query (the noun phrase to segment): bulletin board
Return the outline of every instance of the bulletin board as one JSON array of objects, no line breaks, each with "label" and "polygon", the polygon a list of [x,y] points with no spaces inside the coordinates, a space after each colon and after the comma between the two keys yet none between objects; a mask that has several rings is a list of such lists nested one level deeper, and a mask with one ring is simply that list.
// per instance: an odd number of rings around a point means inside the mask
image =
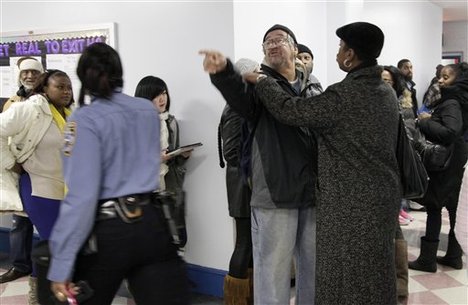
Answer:
[{"label": "bulletin board", "polygon": [[41,61],[45,69],[58,69],[67,73],[71,80],[73,88],[75,100],[77,100],[79,90],[81,85],[76,74],[76,69],[79,58],[84,49],[91,44],[98,42],[103,42],[115,48],[115,23],[106,23],[104,24],[99,24],[56,28],[58,29],[33,29],[24,31],[10,32],[0,32],[0,75],[1,79],[0,90],[0,100],[1,104],[16,93],[18,89],[18,68],[16,64],[19,58],[26,56],[31,56]]},{"label": "bulletin board", "polygon": [[457,64],[463,61],[463,52],[461,51],[457,52],[443,52],[442,57],[442,64],[444,65],[453,64]]}]

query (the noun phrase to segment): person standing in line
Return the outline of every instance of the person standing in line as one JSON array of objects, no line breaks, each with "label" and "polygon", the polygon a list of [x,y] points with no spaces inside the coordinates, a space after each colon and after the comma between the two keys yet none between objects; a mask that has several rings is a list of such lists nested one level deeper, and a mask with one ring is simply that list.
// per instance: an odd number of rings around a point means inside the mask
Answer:
[{"label": "person standing in line", "polygon": [[[147,99],[152,102],[154,106],[158,111],[161,124],[160,140],[161,144],[161,156],[160,179],[160,185],[159,190],[166,190],[172,192],[175,196],[176,200],[184,204],[185,196],[183,189],[183,185],[186,171],[185,165],[193,150],[187,151],[175,156],[168,155],[168,152],[176,150],[180,147],[179,126],[175,116],[170,113],[171,100],[167,85],[162,79],[154,76],[145,76],[138,84],[135,91],[135,97],[139,97]],[[180,242],[181,252],[187,241],[187,232],[185,226],[179,230],[181,244]]]},{"label": "person standing in line", "polygon": [[[246,137],[247,123],[243,118],[227,104],[226,104],[221,116],[220,122],[218,128],[218,145],[220,161],[220,167],[226,166],[226,185],[229,216],[233,217],[235,222],[235,246],[229,264],[229,270],[224,279],[224,305],[249,305],[253,304],[253,271],[251,221],[251,211],[250,207],[251,189],[248,181],[248,177],[244,177],[241,163],[243,136]],[[251,59],[241,58],[235,63],[235,67],[241,74],[254,71],[260,68],[259,64]]]},{"label": "person standing in line", "polygon": [[408,59],[402,59],[398,62],[397,66],[400,71],[404,77],[406,82],[406,86],[409,91],[411,92],[411,96],[413,104],[413,112],[415,117],[417,116],[418,110],[418,105],[415,86],[416,85],[414,81],[413,80],[413,67],[412,62]]},{"label": "person standing in line", "polygon": [[[12,267],[5,273],[0,276],[0,283],[6,283],[28,275],[32,272],[32,266],[31,255],[33,232],[33,225],[25,213],[13,213],[12,222],[13,224],[10,233],[10,257],[12,261]],[[18,81],[19,89],[16,95],[7,100],[3,107],[3,113],[14,103],[24,101],[32,89],[39,75],[44,72],[42,64],[32,57],[23,57],[18,60],[17,65],[19,70]]]},{"label": "person standing in line", "polygon": [[[425,112],[419,114],[419,128],[427,140],[449,147],[452,151],[449,163],[445,169],[438,171],[427,169],[430,180],[425,197],[416,200],[426,207],[427,213],[425,235],[421,237],[420,253],[417,259],[409,263],[409,269],[435,273],[437,269],[437,263],[457,269],[463,269],[462,251],[455,234],[458,201],[464,169],[468,156],[468,146],[462,135],[468,130],[468,65],[465,61],[461,63],[446,65],[442,70],[439,85],[441,92],[441,98],[434,102],[431,114]],[[442,224],[442,210],[445,206],[449,215],[450,228],[448,236],[448,246],[445,257],[437,257],[440,233]]]},{"label": "person standing in line", "polygon": [[[94,292],[83,304],[92,305],[110,305],[123,280],[126,278],[137,305],[165,304],[178,305],[189,305],[188,282],[184,263],[177,254],[177,247],[173,242],[161,208],[157,203],[154,192],[159,186],[160,125],[158,114],[153,105],[145,99],[131,97],[122,93],[123,79],[122,65],[118,53],[111,47],[103,43],[95,43],[85,49],[78,62],[77,74],[82,84],[79,97],[80,106],[68,120],[63,151],[64,157],[64,176],[68,191],[61,205],[60,212],[50,238],[51,262],[48,273],[52,291],[59,301],[75,300],[80,292],[74,283],[85,280]],[[85,95],[90,95],[91,102],[88,106],[84,104]]]},{"label": "person standing in line", "polygon": [[[415,143],[419,143],[420,134],[415,125],[415,117],[413,111],[413,104],[410,91],[406,87],[404,78],[399,69],[393,66],[383,66],[382,79],[394,89],[399,102],[399,107],[408,137]],[[402,203],[399,218],[399,224],[404,226],[408,224],[415,219],[404,209],[409,209],[409,204],[407,199],[402,199]]]},{"label": "person standing in line", "polygon": [[162,79],[154,76],[145,76],[138,84],[135,91],[135,97],[145,98],[151,101],[158,111],[161,122],[161,146],[162,150],[161,155],[162,161],[161,165],[160,188],[162,190],[166,189],[175,193],[182,193],[183,182],[186,170],[184,166],[185,163],[191,155],[191,151],[184,152],[180,155],[172,157],[166,153],[180,148],[179,126],[175,117],[169,112],[171,104],[171,100],[167,85]]},{"label": "person standing in line", "polygon": [[395,231],[402,191],[396,153],[399,119],[398,101],[394,92],[381,78],[382,69],[377,63],[384,41],[384,34],[376,25],[365,22],[356,22],[337,28],[336,33],[341,40],[336,58],[340,69],[348,73],[344,80],[327,88],[321,95],[306,98],[287,95],[272,77],[253,73],[244,77],[249,81],[256,84],[256,92],[271,115],[284,124],[308,127],[319,131],[318,164],[317,236],[316,303],[329,305],[340,304],[397,304],[394,247]]},{"label": "person standing in line", "polygon": [[302,44],[298,44],[298,53],[297,58],[305,65],[306,69],[309,74],[309,80],[312,84],[311,89],[314,91],[313,95],[317,95],[323,92],[323,89],[320,82],[315,75],[312,74],[314,66],[314,56],[311,50],[306,46]]},{"label": "person standing in line", "polygon": [[[415,118],[417,117],[419,112],[418,109],[419,108],[415,86],[417,86],[413,80],[413,67],[412,62],[408,59],[401,59],[397,64],[397,68],[399,69],[403,76],[405,80],[406,87],[411,93],[411,97],[413,105],[413,114]],[[408,206],[410,210],[419,211],[425,211],[426,209],[425,207],[412,200],[408,200]]]},{"label": "person standing in line", "polygon": [[[415,142],[419,141],[420,134],[416,129],[411,98],[411,94],[406,88],[403,77],[399,69],[393,66],[384,66],[382,73],[382,80],[391,86],[395,92],[399,103],[399,108],[405,127],[408,138]],[[396,225],[395,246],[395,258],[397,293],[399,300],[404,300],[409,296],[408,283],[408,253],[407,242],[404,237],[401,227],[403,225],[407,225],[415,219],[404,210],[404,206],[407,206],[407,200],[403,198],[401,203],[397,227]]]},{"label": "person standing in line", "polygon": [[[35,287],[35,273],[31,259],[31,255],[33,236],[33,224],[25,212],[14,212],[12,218],[12,227],[9,235],[10,241],[10,257],[12,261],[12,267],[5,273],[0,276],[0,283],[6,283],[28,275],[32,273],[32,277],[30,277],[30,283],[31,287]],[[44,71],[42,64],[33,57],[22,57],[16,62],[19,70],[18,79],[18,83],[19,89],[15,95],[5,102],[2,112],[5,112],[12,105],[18,102],[23,102],[31,92],[37,79]],[[37,300],[35,289],[29,289],[28,302],[33,305]],[[20,191],[26,186],[19,184],[20,195],[25,192]],[[21,174],[26,175],[22,171]]]},{"label": "person standing in line", "polygon": [[[240,73],[235,70],[233,63],[221,53],[213,50],[202,50],[198,53],[204,56],[203,66],[205,71],[209,74],[212,82],[221,93],[228,104],[254,127],[250,153],[252,190],[251,205],[253,258],[254,262],[254,304],[280,305],[289,304],[290,298],[291,261],[295,256],[297,269],[296,280],[296,301],[298,305],[314,303],[315,287],[315,221],[316,153],[316,140],[314,132],[310,129],[287,126],[276,120],[263,106],[256,97],[253,86],[245,84]],[[310,85],[308,74],[296,69],[297,41],[293,32],[285,26],[277,24],[266,31],[263,40],[264,63],[260,66],[263,72],[277,81],[287,96],[310,96]]]}]

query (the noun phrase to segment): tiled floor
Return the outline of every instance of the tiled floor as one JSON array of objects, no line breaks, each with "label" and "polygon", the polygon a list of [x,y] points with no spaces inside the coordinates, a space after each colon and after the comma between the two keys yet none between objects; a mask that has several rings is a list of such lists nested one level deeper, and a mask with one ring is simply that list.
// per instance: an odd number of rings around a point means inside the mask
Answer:
[{"label": "tiled floor", "polygon": [[[464,269],[460,270],[455,270],[449,267],[438,265],[438,269],[436,273],[428,273],[419,271],[409,270],[409,287],[410,295],[408,300],[408,304],[413,305],[430,305],[428,304],[441,305],[449,304],[454,305],[464,305],[468,304],[468,275],[465,257],[464,260]],[[426,216],[426,212],[418,212],[412,211],[410,214],[416,219],[407,226],[402,226],[403,232],[408,243],[408,257],[411,262],[419,256],[420,237],[424,235]],[[444,255],[447,244],[447,235],[449,228],[448,215],[445,209],[443,215],[442,233],[440,237],[439,250],[438,255]]]},{"label": "tiled floor", "polygon": [[[460,270],[456,270],[439,265],[437,273],[428,273],[410,270],[409,273],[409,287],[410,295],[407,301],[407,305],[464,305],[468,304],[468,274],[465,260],[464,269]],[[426,214],[426,212],[414,212],[409,213],[416,219],[407,226],[402,227],[405,237],[408,242],[408,252],[409,260],[415,260],[419,254],[419,238],[424,234]],[[0,305],[27,305],[27,296],[28,289],[27,278],[22,278],[10,283],[4,284],[0,284]],[[223,304],[222,299],[207,296],[193,295],[192,304],[205,305],[219,305]],[[122,289],[114,300],[113,305],[135,305],[132,299],[125,296],[129,296]],[[448,226],[448,217],[445,211],[439,249],[446,249]],[[6,254],[0,254],[0,273],[3,273],[8,267]],[[439,250],[439,255],[443,255],[444,251]],[[290,304],[294,304],[294,299],[292,299]]]}]

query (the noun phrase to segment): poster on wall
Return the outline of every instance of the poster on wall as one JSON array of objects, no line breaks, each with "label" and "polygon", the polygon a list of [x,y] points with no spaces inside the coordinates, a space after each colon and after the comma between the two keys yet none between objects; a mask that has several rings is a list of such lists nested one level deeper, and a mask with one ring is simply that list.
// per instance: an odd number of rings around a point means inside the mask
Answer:
[{"label": "poster on wall", "polygon": [[29,56],[40,60],[45,69],[60,69],[68,74],[72,82],[74,96],[76,101],[81,86],[76,73],[76,69],[79,58],[84,49],[91,44],[98,42],[103,42],[115,48],[115,23],[100,24],[57,28],[58,29],[20,31],[10,32],[0,32],[0,100],[1,104],[16,93],[18,89],[18,85],[17,81],[19,72],[16,64],[19,58],[25,56]]}]

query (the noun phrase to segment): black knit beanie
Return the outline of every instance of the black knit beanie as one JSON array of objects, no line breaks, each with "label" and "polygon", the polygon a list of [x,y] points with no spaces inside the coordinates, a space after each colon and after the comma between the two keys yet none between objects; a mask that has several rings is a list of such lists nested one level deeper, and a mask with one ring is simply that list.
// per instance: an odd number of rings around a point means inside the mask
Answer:
[{"label": "black knit beanie", "polygon": [[283,31],[293,38],[295,44],[297,44],[297,42],[296,38],[294,34],[290,29],[285,26],[278,24],[276,24],[269,29],[268,29],[263,38],[263,42],[265,41],[268,34],[269,33],[275,30],[281,30]]}]

